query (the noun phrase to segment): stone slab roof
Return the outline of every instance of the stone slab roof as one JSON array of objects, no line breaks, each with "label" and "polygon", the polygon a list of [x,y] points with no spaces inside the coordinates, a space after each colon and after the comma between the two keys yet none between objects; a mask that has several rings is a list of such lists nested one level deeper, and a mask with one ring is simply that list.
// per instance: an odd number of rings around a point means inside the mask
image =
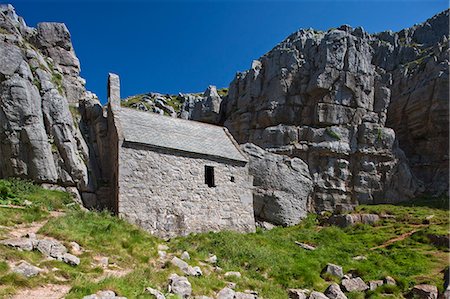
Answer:
[{"label": "stone slab roof", "polygon": [[118,116],[122,128],[122,132],[125,142],[137,143],[159,148],[165,148],[184,152],[193,153],[231,160],[244,162],[248,161],[238,148],[238,146],[231,135],[224,127],[188,120],[159,115],[154,113],[143,112],[123,107],[113,112]]}]

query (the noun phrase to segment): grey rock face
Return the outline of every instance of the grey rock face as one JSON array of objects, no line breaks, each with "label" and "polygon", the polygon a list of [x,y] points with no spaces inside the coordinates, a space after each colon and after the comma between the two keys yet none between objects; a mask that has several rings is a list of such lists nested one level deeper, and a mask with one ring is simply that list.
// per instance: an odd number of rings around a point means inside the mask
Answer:
[{"label": "grey rock face", "polygon": [[344,276],[342,267],[334,264],[328,263],[322,271],[322,274],[328,273],[327,274],[335,276],[341,278]]},{"label": "grey rock face", "polygon": [[12,6],[4,6],[0,11],[0,26],[3,30],[0,36],[0,141],[0,177],[19,177],[33,180],[40,183],[50,183],[76,187],[81,191],[88,189],[87,152],[84,141],[72,115],[71,110],[75,113],[77,103],[85,95],[84,80],[79,77],[80,68],[70,40],[70,35],[65,25],[56,23],[40,23],[37,28],[27,27],[23,19],[17,16]]},{"label": "grey rock face", "polygon": [[327,299],[328,297],[324,294],[320,292],[314,291],[313,291],[308,298],[311,299]]},{"label": "grey rock face", "polygon": [[216,298],[219,299],[234,299],[235,297],[235,293],[236,293],[233,289],[226,287],[224,288],[218,292]]},{"label": "grey rock face", "polygon": [[33,249],[33,242],[31,239],[27,238],[17,238],[15,239],[10,239],[2,240],[1,239],[0,244],[6,245],[11,247],[16,248],[20,250],[28,251],[32,251]]},{"label": "grey rock face", "polygon": [[80,264],[80,259],[72,254],[66,253],[61,256],[62,261],[63,261],[68,264],[74,266],[76,266]]},{"label": "grey rock face", "polygon": [[185,274],[191,276],[200,276],[203,274],[202,273],[201,269],[197,266],[193,267],[189,265],[189,264],[182,260],[177,257],[174,257],[171,261],[172,264],[180,269]]},{"label": "grey rock face", "polygon": [[289,298],[292,299],[306,299],[308,298],[309,290],[299,289],[289,289],[288,292]]},{"label": "grey rock face", "polygon": [[328,218],[327,222],[332,225],[335,225],[341,227],[346,227],[355,225],[359,223],[365,224],[372,225],[379,221],[380,219],[379,215],[373,214],[345,214],[343,215],[334,215],[329,218]]},{"label": "grey rock face", "polygon": [[422,285],[417,285],[413,287],[412,293],[414,297],[414,298],[427,299],[437,299],[438,297],[438,290],[436,286],[424,284],[420,284]]},{"label": "grey rock face", "polygon": [[[201,100],[195,101],[194,106],[190,114],[189,120],[190,119],[203,122],[211,123],[215,124],[219,122],[220,105],[222,101],[222,99],[219,95],[215,86],[209,86],[205,91]],[[185,103],[189,103],[186,100]]]},{"label": "grey rock face", "polygon": [[172,274],[169,279],[169,292],[177,295],[181,297],[182,298],[187,298],[191,295],[192,291],[192,288],[190,283],[187,278],[182,276],[178,276],[177,274]]},{"label": "grey rock face", "polygon": [[85,299],[128,299],[125,297],[116,296],[116,294],[115,292],[110,290],[105,290],[107,291],[100,291],[95,294],[89,295],[82,298]]},{"label": "grey rock face", "polygon": [[[314,183],[313,206],[318,211],[338,208],[350,210],[358,203],[391,202],[411,199],[424,190],[417,177],[427,182],[427,191],[432,184],[437,189],[448,186],[448,78],[448,45],[439,42],[448,36],[448,10],[425,23],[398,33],[386,33],[370,35],[360,28],[353,29],[346,26],[324,32],[301,30],[293,34],[258,60],[253,62],[250,70],[238,74],[230,85],[228,95],[222,104],[224,123],[239,143],[251,142],[271,151],[301,158],[307,162]],[[416,64],[417,59],[424,63],[416,72],[407,63]],[[440,142],[436,150],[431,146],[432,140]],[[433,37],[428,39],[423,36],[430,29]],[[423,139],[420,147],[414,146],[419,138]],[[409,133],[410,128],[417,132],[413,138]],[[404,108],[408,102],[411,107],[408,113]],[[415,45],[420,40],[431,44]],[[402,144],[409,144],[404,154]],[[398,132],[400,147],[395,132]],[[433,115],[433,120],[425,115]],[[410,162],[413,157],[418,162]]]},{"label": "grey rock face", "polygon": [[254,294],[250,293],[240,292],[236,292],[234,298],[235,299],[258,299],[258,296]]},{"label": "grey rock face", "polygon": [[365,291],[370,288],[369,287],[360,277],[355,277],[357,278],[343,279],[341,283],[341,284],[343,288],[346,292],[360,291]]},{"label": "grey rock face", "polygon": [[12,269],[13,272],[16,273],[20,274],[28,278],[31,277],[38,275],[38,274],[43,270],[26,262],[21,262],[20,264]]},{"label": "grey rock face", "polygon": [[165,299],[165,296],[159,291],[155,289],[148,287],[147,289],[146,287],[146,292],[154,296],[154,298],[159,299]]},{"label": "grey rock face", "polygon": [[384,284],[383,280],[372,280],[374,281],[369,281],[369,289],[373,291],[374,290],[378,288],[378,287],[383,285]]},{"label": "grey rock face", "polygon": [[36,246],[36,249],[45,255],[54,258],[60,258],[65,254],[67,253],[67,249],[64,245],[57,241],[53,240],[52,240],[42,239],[44,240],[39,240]]},{"label": "grey rock face", "polygon": [[253,144],[246,144],[240,147],[248,154],[249,160],[249,172],[254,178],[253,183],[254,187],[253,196],[255,216],[269,222],[280,225],[294,225],[298,223],[306,216],[308,209],[308,199],[313,187],[311,178],[309,174],[308,167],[305,162],[298,158],[292,158],[285,156],[270,153]]},{"label": "grey rock face", "polygon": [[326,297],[330,298],[331,299],[347,299],[347,297],[342,291],[338,284],[334,283],[333,283],[326,289],[325,293]]}]

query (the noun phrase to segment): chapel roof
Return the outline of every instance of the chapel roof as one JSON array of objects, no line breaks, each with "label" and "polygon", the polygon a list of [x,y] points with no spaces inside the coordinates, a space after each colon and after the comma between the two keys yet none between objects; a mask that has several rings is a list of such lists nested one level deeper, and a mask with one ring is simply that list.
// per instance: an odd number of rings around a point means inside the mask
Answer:
[{"label": "chapel roof", "polygon": [[244,162],[248,162],[247,158],[243,154],[238,147],[238,145],[226,128],[219,126],[188,120],[155,114],[156,113],[143,112],[128,108],[121,107],[121,108],[113,112],[117,114],[121,125],[124,141],[134,143],[145,145],[162,149],[169,149],[189,153],[193,153],[228,160]]}]

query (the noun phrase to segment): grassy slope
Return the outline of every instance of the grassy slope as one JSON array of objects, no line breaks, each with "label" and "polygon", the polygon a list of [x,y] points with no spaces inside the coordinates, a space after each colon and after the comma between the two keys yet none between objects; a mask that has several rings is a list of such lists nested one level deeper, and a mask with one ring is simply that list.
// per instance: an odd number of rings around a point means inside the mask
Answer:
[{"label": "grassy slope", "polygon": [[[29,191],[12,190],[12,194],[22,192],[16,205],[23,203],[22,197],[36,204],[23,210],[0,208],[0,222],[5,226],[48,218],[48,210],[57,208],[66,211],[66,216],[51,219],[39,232],[66,242],[75,241],[87,250],[80,256],[81,264],[77,267],[72,267],[57,261],[44,261],[38,252],[20,252],[0,246],[0,260],[27,260],[46,269],[56,267],[60,270],[26,280],[7,272],[8,264],[0,261],[0,297],[24,286],[30,287],[48,282],[69,284],[73,287],[67,298],[78,298],[102,289],[114,289],[118,294],[132,298],[151,298],[144,291],[145,287],[152,286],[163,291],[167,290],[167,277],[174,272],[182,274],[169,263],[157,261],[156,244],[164,243],[169,246],[169,254],[179,255],[186,249],[191,255],[190,265],[201,265],[205,275],[200,277],[189,277],[195,295],[212,295],[226,285],[223,273],[211,271],[210,266],[200,264],[211,253],[218,255],[218,265],[226,271],[239,271],[244,275],[239,279],[234,279],[238,290],[252,289],[258,291],[262,297],[268,299],[287,298],[286,288],[312,288],[323,291],[329,283],[320,277],[320,270],[329,262],[342,265],[345,272],[352,272],[361,276],[364,280],[381,279],[387,275],[393,276],[399,283],[397,287],[384,288],[369,294],[370,298],[381,298],[381,290],[398,297],[417,283],[433,283],[442,289],[442,270],[448,265],[449,249],[432,246],[425,235],[429,232],[447,234],[449,222],[448,201],[434,201],[436,207],[416,206],[396,206],[390,205],[360,206],[358,210],[393,215],[374,227],[361,225],[352,228],[322,227],[317,216],[311,215],[298,226],[287,228],[276,228],[270,231],[258,231],[253,234],[240,234],[228,232],[200,234],[177,238],[166,243],[121,220],[104,213],[84,212],[67,206],[67,195],[34,187]],[[116,269],[130,269],[131,273],[123,277],[110,277],[101,279],[104,270],[95,263],[95,256],[108,256]],[[399,235],[414,230],[418,231],[410,237],[381,249],[369,250]],[[318,246],[316,251],[305,251],[294,244],[295,240]],[[429,226],[422,224],[428,215],[434,215]],[[365,255],[368,260],[356,261],[351,258],[358,255]],[[363,298],[363,294],[350,294],[350,298]],[[64,203],[56,207],[54,196]],[[5,230],[0,230],[0,237],[4,238]]]}]

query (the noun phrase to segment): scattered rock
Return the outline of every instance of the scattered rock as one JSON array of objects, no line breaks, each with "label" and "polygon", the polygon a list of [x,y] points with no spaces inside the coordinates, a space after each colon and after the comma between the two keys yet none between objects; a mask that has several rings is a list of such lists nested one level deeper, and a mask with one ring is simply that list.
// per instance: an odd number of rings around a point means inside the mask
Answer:
[{"label": "scattered rock", "polygon": [[326,297],[330,298],[331,299],[347,299],[346,295],[343,293],[339,285],[335,283],[333,283],[326,289],[325,293]]},{"label": "scattered rock", "polygon": [[116,294],[114,291],[108,290],[104,290],[106,291],[100,291],[95,294],[89,295],[82,298],[85,299],[128,299],[125,297],[116,296]]},{"label": "scattered rock", "polygon": [[230,271],[228,273],[227,271],[224,275],[224,277],[235,277],[239,278],[241,277],[241,273],[240,272]]},{"label": "scattered rock", "polygon": [[233,289],[235,289],[237,284],[233,282],[227,282],[227,287]]},{"label": "scattered rock", "polygon": [[62,255],[61,260],[66,263],[73,266],[76,266],[80,264],[80,259],[72,254],[66,253]]},{"label": "scattered rock", "polygon": [[378,288],[378,287],[383,285],[384,284],[383,280],[371,280],[373,281],[369,281],[369,289],[373,291],[374,290]]},{"label": "scattered rock", "polygon": [[255,224],[257,225],[255,226],[265,230],[270,230],[276,227],[277,226],[269,222],[261,220],[256,220]]},{"label": "scattered rock", "polygon": [[367,257],[365,256],[359,255],[361,256],[356,256],[351,259],[358,261],[364,260],[367,260]]},{"label": "scattered rock", "polygon": [[317,249],[315,248],[317,247],[315,247],[311,245],[295,241],[295,244],[306,250],[312,251]]},{"label": "scattered rock", "polygon": [[328,263],[322,271],[322,275],[325,274],[327,274],[335,276],[341,278],[344,276],[342,267],[334,264]]},{"label": "scattered rock", "polygon": [[16,273],[20,274],[28,278],[31,277],[32,277],[37,275],[43,270],[39,268],[28,263],[24,261],[22,261],[19,265],[14,267],[12,270],[15,274]]},{"label": "scattered rock", "polygon": [[70,242],[71,248],[71,252],[76,255],[78,255],[82,253],[82,249],[80,245],[78,243],[74,242]]},{"label": "scattered rock", "polygon": [[167,255],[167,252],[165,251],[159,250],[158,253],[159,258],[161,259],[165,259]]},{"label": "scattered rock", "polygon": [[365,291],[369,288],[365,282],[359,277],[355,277],[357,278],[345,279],[343,279],[341,283],[341,284],[343,288],[346,292],[351,292],[356,291],[361,292]]},{"label": "scattered rock", "polygon": [[427,235],[427,236],[431,243],[432,244],[436,246],[448,247],[450,243],[450,235],[428,234]]},{"label": "scattered rock", "polygon": [[201,276],[202,274],[201,268],[197,266],[193,267],[189,265],[184,261],[177,257],[174,257],[171,261],[171,263],[180,269],[185,274],[191,276]]},{"label": "scattered rock", "polygon": [[212,255],[206,259],[206,262],[213,264],[216,264],[218,259],[217,260],[217,256],[216,255]]},{"label": "scattered rock", "polygon": [[13,239],[1,240],[0,243],[1,244],[15,248],[21,250],[28,251],[32,251],[33,249],[33,245],[32,240],[31,240],[28,238],[17,238]]},{"label": "scattered rock", "polygon": [[256,299],[259,297],[255,294],[242,292],[236,292],[234,298],[235,299]]},{"label": "scattered rock", "polygon": [[184,260],[190,260],[190,256],[188,252],[186,251],[184,251],[181,255],[181,259]]},{"label": "scattered rock", "polygon": [[391,285],[397,285],[397,284],[395,279],[389,276],[386,276],[384,279],[384,284]]},{"label": "scattered rock", "polygon": [[107,257],[102,257],[99,259],[99,263],[103,268],[107,268],[109,264],[109,258]]},{"label": "scattered rock", "polygon": [[170,249],[169,248],[167,245],[163,244],[158,244],[157,249],[162,251],[166,251]]},{"label": "scattered rock", "polygon": [[186,277],[177,275],[178,274],[172,274],[169,278],[169,292],[177,295],[181,297],[182,298],[187,298],[191,295],[192,291],[192,288],[190,283]]},{"label": "scattered rock", "polygon": [[159,291],[155,289],[148,287],[145,291],[150,294],[154,296],[157,299],[165,299],[165,296]]},{"label": "scattered rock", "polygon": [[416,285],[412,290],[412,294],[414,298],[423,299],[437,299],[438,297],[438,290],[436,286],[426,284],[422,284],[420,285]]},{"label": "scattered rock", "polygon": [[378,215],[374,214],[348,214],[340,215],[342,214],[338,215],[334,215],[330,217],[329,218],[327,222],[331,225],[335,225],[339,227],[345,228],[346,227],[355,225],[359,223],[372,225],[379,221],[380,217]]},{"label": "scattered rock", "polygon": [[62,244],[59,241],[46,239],[41,239],[43,240],[38,240],[38,242],[36,246],[36,249],[46,256],[58,259],[58,258],[62,257],[63,254],[67,253],[67,248]]},{"label": "scattered rock", "polygon": [[380,217],[376,214],[361,214],[361,223],[364,224],[372,225],[376,223],[380,220]]},{"label": "scattered rock", "polygon": [[307,299],[310,292],[309,290],[305,289],[289,289],[288,292],[289,298],[292,299]]},{"label": "scattered rock", "polygon": [[219,291],[216,297],[216,299],[234,299],[235,293],[235,291],[233,289],[226,287]]},{"label": "scattered rock", "polygon": [[37,238],[35,233],[31,232],[29,234],[28,232],[25,236],[30,239],[32,240],[36,240]]}]

